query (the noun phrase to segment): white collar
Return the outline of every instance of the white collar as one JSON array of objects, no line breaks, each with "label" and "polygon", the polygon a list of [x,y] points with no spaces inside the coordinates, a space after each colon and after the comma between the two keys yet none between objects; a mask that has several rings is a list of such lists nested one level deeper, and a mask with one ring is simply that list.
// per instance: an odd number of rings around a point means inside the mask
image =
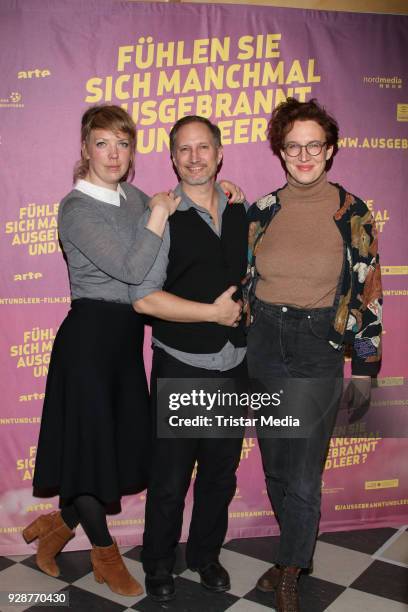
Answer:
[{"label": "white collar", "polygon": [[119,183],[116,191],[111,190],[82,179],[79,179],[74,186],[74,190],[75,189],[81,192],[105,203],[117,206],[120,206],[120,195],[126,200],[127,198],[125,193],[123,189]]}]

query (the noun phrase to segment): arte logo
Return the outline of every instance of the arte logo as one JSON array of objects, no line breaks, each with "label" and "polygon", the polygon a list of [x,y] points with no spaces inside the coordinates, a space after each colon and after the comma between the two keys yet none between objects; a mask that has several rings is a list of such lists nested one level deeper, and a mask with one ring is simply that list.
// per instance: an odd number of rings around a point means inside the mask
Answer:
[{"label": "arte logo", "polygon": [[366,85],[375,85],[382,89],[401,89],[403,84],[402,78],[398,76],[389,77],[379,76],[363,76],[363,83]]},{"label": "arte logo", "polygon": [[408,121],[408,104],[404,104],[400,103],[402,104],[397,104],[397,121],[401,122]]},{"label": "arte logo", "polygon": [[47,69],[41,69],[37,68],[32,70],[24,71],[19,71],[17,77],[19,79],[20,79],[43,78],[51,75],[51,72]]},{"label": "arte logo", "polygon": [[5,98],[0,98],[0,107],[20,108],[24,108],[24,103],[20,102],[22,101],[22,97],[21,93],[14,91],[12,92],[11,92],[9,96]]}]

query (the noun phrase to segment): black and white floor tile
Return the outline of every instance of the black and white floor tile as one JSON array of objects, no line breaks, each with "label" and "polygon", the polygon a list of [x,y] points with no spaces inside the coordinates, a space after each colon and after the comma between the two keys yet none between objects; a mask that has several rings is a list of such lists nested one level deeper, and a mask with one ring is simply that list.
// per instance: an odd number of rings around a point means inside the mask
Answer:
[{"label": "black and white floor tile", "polygon": [[[226,593],[214,594],[200,586],[198,574],[187,569],[183,559],[184,545],[180,546],[175,570],[177,598],[164,604],[154,603],[144,595],[132,598],[115,595],[107,586],[95,583],[88,551],[61,553],[57,559],[62,573],[58,579],[49,577],[36,568],[34,556],[12,557],[0,557],[0,592],[42,592],[46,593],[69,592],[69,608],[49,607],[45,609],[75,612],[128,612],[135,610],[142,612],[265,612],[275,610],[273,595],[258,592],[254,587],[256,580],[270,565],[276,552],[278,537],[264,537],[229,541],[222,547],[221,560],[231,575],[231,590]],[[399,529],[387,528],[320,534],[315,553],[313,574],[300,577],[301,612],[408,612],[408,530],[405,525]],[[122,549],[126,564],[132,574],[143,584],[144,577],[140,560],[140,547]],[[0,612],[42,611],[43,607],[28,605],[13,606],[3,605]]]}]

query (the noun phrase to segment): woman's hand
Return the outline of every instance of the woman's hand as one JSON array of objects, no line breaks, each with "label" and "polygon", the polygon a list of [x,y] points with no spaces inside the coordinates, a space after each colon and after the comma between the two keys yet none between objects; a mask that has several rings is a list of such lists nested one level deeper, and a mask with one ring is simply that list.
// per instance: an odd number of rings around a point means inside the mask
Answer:
[{"label": "woman's hand", "polygon": [[215,322],[221,325],[237,327],[241,318],[242,304],[240,301],[236,302],[231,298],[237,290],[237,286],[231,286],[225,291],[212,303],[215,308],[215,317],[213,322]]},{"label": "woman's hand", "polygon": [[173,214],[177,208],[181,200],[181,196],[176,196],[172,190],[168,192],[160,192],[156,194],[150,199],[149,203],[149,207],[152,211],[158,207],[162,209],[167,212],[169,216]]},{"label": "woman's hand", "polygon": [[155,194],[151,199],[149,203],[149,207],[151,211],[150,217],[145,227],[162,238],[164,231],[169,216],[173,214],[177,208],[181,200],[181,196],[177,196],[171,191],[167,193],[163,192]]},{"label": "woman's hand", "polygon": [[241,188],[233,183],[227,180],[222,180],[218,183],[228,198],[228,202],[231,204],[236,203],[243,203],[246,199],[245,195]]}]

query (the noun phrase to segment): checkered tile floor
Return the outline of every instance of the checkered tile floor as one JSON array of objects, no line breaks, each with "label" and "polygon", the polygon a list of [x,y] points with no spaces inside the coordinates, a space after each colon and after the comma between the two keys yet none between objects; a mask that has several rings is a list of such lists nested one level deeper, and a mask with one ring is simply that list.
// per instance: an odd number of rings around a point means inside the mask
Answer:
[{"label": "checkered tile floor", "polygon": [[[179,612],[256,612],[274,610],[274,596],[257,592],[254,588],[255,581],[270,565],[277,548],[278,537],[232,540],[226,543],[221,554],[221,560],[231,574],[232,589],[227,593],[213,594],[202,588],[198,581],[198,575],[186,569],[183,559],[184,545],[180,546],[177,565],[175,569],[177,598],[165,604],[154,603],[144,595],[134,598],[126,598],[113,594],[106,585],[97,584],[93,578],[88,551],[62,553],[57,559],[62,572],[59,579],[51,578],[36,569],[34,557],[0,557],[0,591],[50,592],[69,591],[70,608],[51,607],[47,610],[69,610],[75,612],[121,612],[135,610],[149,612],[164,610]],[[399,529],[388,528],[321,534],[318,540],[315,554],[313,575],[300,577],[301,612],[408,612],[408,530],[406,526]],[[129,570],[142,584],[144,579],[140,559],[140,547],[122,550]],[[39,607],[21,606],[17,607],[1,606],[1,612],[32,610],[44,610]]]}]

